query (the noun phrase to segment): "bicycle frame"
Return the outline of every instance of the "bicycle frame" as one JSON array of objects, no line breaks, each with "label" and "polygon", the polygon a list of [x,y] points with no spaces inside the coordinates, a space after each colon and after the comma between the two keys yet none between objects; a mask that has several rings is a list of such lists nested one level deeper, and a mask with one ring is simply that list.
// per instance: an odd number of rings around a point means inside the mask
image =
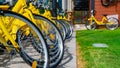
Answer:
[{"label": "bicycle frame", "polygon": [[[39,11],[35,6],[34,7],[32,3],[29,3],[29,7],[26,3],[26,0],[18,0],[14,6],[11,10],[11,11],[16,12],[23,15],[29,19],[35,24],[37,24],[35,25],[39,24],[42,26],[40,28],[46,32],[44,33],[48,33],[46,27],[45,29],[46,24],[45,26],[44,24],[40,22],[38,23],[36,23],[36,19],[35,21],[33,14],[37,14],[40,15]],[[6,23],[8,24],[7,27],[12,26],[10,29],[12,30],[12,34],[16,34],[17,30],[16,28],[18,27],[15,25],[23,26],[20,24],[13,25],[9,22]],[[49,10],[45,10],[47,11],[42,15],[45,16],[51,20],[51,21],[55,23],[54,19],[53,21],[52,18],[51,14]],[[13,39],[11,40],[15,40],[16,39],[16,35],[12,35]],[[52,36],[51,36],[51,37],[55,38]],[[18,20],[18,22],[19,22],[19,21]],[[14,42],[14,44],[15,44],[15,43]]]},{"label": "bicycle frame", "polygon": [[[15,19],[11,19],[9,22],[9,19],[7,18],[3,18],[2,15],[0,15],[0,24],[1,22],[0,27],[1,27],[0,34],[1,34],[0,37],[0,41],[5,47],[8,52],[10,52],[12,48],[14,48],[19,52],[19,48],[20,48],[16,41],[15,42],[16,36],[15,35],[18,29],[16,25],[20,25],[18,23],[15,24],[15,22],[14,25],[10,25],[12,24],[14,24],[10,22],[14,22],[12,21]],[[1,12],[0,13],[0,14],[2,14],[2,10],[9,10],[7,9],[11,6],[7,5],[0,5]],[[7,42],[10,41],[12,43],[13,47],[11,48],[6,42]],[[12,30],[10,35],[9,31],[10,33],[10,29],[11,30]],[[26,25],[24,24],[20,23],[22,24],[21,25]],[[9,28],[9,29],[6,28],[10,27]],[[4,21],[5,21],[5,22],[4,23]],[[5,26],[5,24],[6,24],[6,25]],[[15,34],[14,35],[14,33],[15,33]],[[12,35],[11,36],[11,34],[12,34]],[[4,38],[3,39],[3,37],[4,37]]]},{"label": "bicycle frame", "polygon": [[0,9],[2,10],[6,10],[11,6],[7,5],[0,5]]},{"label": "bicycle frame", "polygon": [[[1,22],[0,26],[3,32],[6,36],[11,42],[12,43],[14,48],[16,48],[19,53],[18,47],[19,48],[18,44],[17,44],[13,38],[13,36],[12,38],[5,26],[1,17],[0,18],[0,24]],[[0,42],[6,47],[7,51],[11,51],[10,47],[6,42],[8,41],[6,39],[2,38],[2,34],[0,37]]]},{"label": "bicycle frame", "polygon": [[[19,49],[18,48],[20,48],[16,41],[15,42],[16,38],[16,35],[17,31],[19,28],[18,29],[17,25],[22,26],[26,25],[25,24],[18,20],[16,20],[16,22],[20,22],[20,25],[19,23],[14,23],[14,20],[15,19],[10,19],[9,21],[9,18],[4,18],[0,17],[0,24],[1,22],[0,27],[1,27],[0,34],[2,34],[0,37],[0,41],[3,45],[4,43],[5,48],[6,46],[7,51],[11,51],[11,50],[10,46],[5,42],[10,41],[11,41],[11,42],[13,46],[13,48],[17,48],[15,49],[19,52]],[[32,23],[33,21],[35,25],[36,24],[33,16],[31,12],[29,11],[31,10],[26,9],[27,5],[26,6],[26,1],[24,0],[18,0],[14,7],[13,7],[11,11],[16,12],[23,15],[28,18],[32,20]],[[7,9],[11,6],[7,5],[0,5],[1,10],[9,10]],[[5,36],[5,38],[2,37]],[[4,23],[5,20],[5,25]],[[11,31],[10,33],[8,32]],[[13,26],[13,22],[14,24]],[[7,29],[8,28],[10,29]],[[29,34],[29,31],[28,32]]]},{"label": "bicycle frame", "polygon": [[[16,12],[23,15],[29,19],[35,24],[37,25],[39,23],[36,23],[36,19],[35,21],[33,14],[35,14],[40,15],[39,10],[35,8],[35,5],[34,7],[32,3],[29,3],[29,7],[26,3],[26,0],[18,0],[14,7],[13,7],[11,11]],[[47,31],[45,27],[45,25],[42,25],[44,24],[39,22],[40,26],[41,29],[45,31],[46,34],[47,32]]]},{"label": "bicycle frame", "polygon": [[[54,43],[52,44],[50,44],[50,48],[54,48],[54,44],[56,48],[57,47],[59,48],[54,52],[58,52],[56,55],[60,54],[60,58],[59,56],[58,59],[59,60],[55,62],[57,66],[57,63],[59,63],[58,61],[60,61],[63,55],[62,56],[63,52],[63,43],[61,35],[59,34],[59,30],[57,29],[54,24],[51,24],[51,22],[45,18],[44,17],[43,21],[38,19],[38,20],[37,20],[33,14],[41,15],[40,14],[38,10],[32,3],[26,4],[26,0],[17,0],[16,4],[10,9],[10,11],[18,13],[20,16],[20,13],[22,17],[22,15],[24,16],[30,20],[31,20],[31,24],[32,22],[36,25],[40,24],[41,26],[40,28],[46,33],[51,33],[48,35],[49,34],[45,34],[51,38],[49,39],[53,41],[50,41]],[[17,39],[17,35],[16,35],[18,30],[20,30],[18,29],[25,25],[24,23],[23,25],[21,21],[23,20],[15,20],[14,22],[14,18],[10,17],[10,20],[9,18],[9,14],[7,19],[7,17],[4,17],[3,21],[1,17],[0,18],[0,23],[4,23],[2,24],[0,24],[1,30],[1,34],[4,33],[4,34],[0,36],[1,37],[2,37],[0,40],[0,42],[2,41],[4,37],[2,36],[5,35],[5,41],[2,42],[3,44],[4,42],[4,47],[5,45],[7,49],[7,45],[8,46],[10,46],[5,44],[6,43],[10,40],[10,41],[14,47],[15,48],[20,48],[20,47],[15,40]],[[48,32],[49,28],[47,31],[45,26],[48,26],[42,23],[43,22],[48,22],[48,24],[52,25],[52,27],[56,29],[53,30],[57,32],[54,33],[50,32]],[[36,65],[36,62],[34,65],[34,61],[33,63],[33,66]],[[9,47],[8,48],[8,51],[10,51]],[[21,52],[19,51],[21,49],[19,49],[18,50],[18,52]],[[58,41],[56,41],[56,37],[58,40]],[[28,33],[26,34],[29,34],[29,30]],[[8,22],[5,21],[8,20]],[[26,32],[27,32],[26,30],[24,31]],[[19,40],[21,39],[19,38],[18,38]],[[59,40],[60,43],[58,43]],[[17,22],[19,23],[14,23]],[[25,30],[26,29],[28,28],[25,28]],[[59,51],[57,50],[60,49]],[[36,21],[40,21],[38,22]],[[22,29],[24,30],[24,28]],[[7,29],[8,28],[10,29]],[[47,51],[47,48],[46,49]],[[53,66],[53,63],[52,64]]]},{"label": "bicycle frame", "polygon": [[90,22],[91,24],[93,20],[96,24],[101,25],[105,25],[105,21],[108,19],[104,16],[103,16],[101,21],[99,21],[93,16],[95,15],[90,15],[92,16],[88,19]]}]

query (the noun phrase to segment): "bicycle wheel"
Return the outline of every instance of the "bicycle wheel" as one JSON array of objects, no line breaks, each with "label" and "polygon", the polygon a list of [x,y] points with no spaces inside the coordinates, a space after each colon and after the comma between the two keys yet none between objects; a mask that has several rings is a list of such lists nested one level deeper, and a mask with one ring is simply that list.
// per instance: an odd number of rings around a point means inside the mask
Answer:
[{"label": "bicycle wheel", "polygon": [[68,23],[69,29],[69,30],[67,34],[66,39],[68,39],[72,37],[73,31],[74,28],[72,23],[70,22],[72,21],[66,21],[67,25]]},{"label": "bicycle wheel", "polygon": [[[40,27],[40,31],[41,29],[47,42],[48,48],[49,48],[50,62],[49,60],[50,64],[50,68],[55,68],[61,61],[63,57],[64,51],[63,53],[64,47],[63,40],[61,34],[59,30],[55,25],[55,24],[46,18],[42,16],[38,15],[34,15],[34,17],[37,23],[38,28],[40,24],[41,27],[41,23],[44,27],[42,30]],[[50,36],[51,34],[53,37],[53,38]],[[46,28],[47,32],[45,30]]]},{"label": "bicycle wheel", "polygon": [[64,22],[61,20],[57,20],[59,21],[62,26],[63,24],[63,26],[65,33],[65,37],[64,41],[66,38],[66,36],[68,32],[68,28],[65,27],[67,27],[65,23],[64,25]]},{"label": "bicycle wheel", "polygon": [[18,52],[25,62],[31,66],[33,65],[31,64],[35,61],[37,61],[37,68],[48,68],[49,66],[48,62],[49,58],[47,45],[45,40],[42,34],[38,28],[29,20],[25,17],[19,14],[9,11],[3,11],[2,13],[6,21],[6,17],[11,25],[12,23],[12,26],[8,26],[8,30],[9,28],[10,27],[15,26],[17,27],[16,32],[16,38],[17,36],[16,41],[17,41],[19,46],[20,46],[20,48],[19,52]]},{"label": "bicycle wheel", "polygon": [[60,31],[60,32],[62,36],[63,40],[65,40],[66,36],[65,26],[58,20],[54,20],[56,21],[56,25]]},{"label": "bicycle wheel", "polygon": [[117,28],[119,24],[118,21],[119,20],[113,17],[112,17],[108,19],[106,25],[107,29],[112,30],[118,29]]},{"label": "bicycle wheel", "polygon": [[92,20],[91,24],[90,21],[88,21],[85,23],[85,27],[89,30],[94,30],[96,28],[96,24],[95,21]]},{"label": "bicycle wheel", "polygon": [[111,1],[112,0],[101,0],[102,5],[105,6],[109,6]]},{"label": "bicycle wheel", "polygon": [[68,21],[64,20],[60,19],[62,20],[58,20],[61,22],[61,25],[62,23],[65,29],[66,37],[65,39],[69,39],[72,35],[73,31],[73,26],[70,22],[69,24]]}]

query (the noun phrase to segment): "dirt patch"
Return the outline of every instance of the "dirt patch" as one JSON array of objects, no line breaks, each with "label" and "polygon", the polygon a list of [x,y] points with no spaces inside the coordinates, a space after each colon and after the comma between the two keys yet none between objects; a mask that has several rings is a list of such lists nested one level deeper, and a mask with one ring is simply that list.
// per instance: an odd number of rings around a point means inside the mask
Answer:
[{"label": "dirt patch", "polygon": [[83,59],[81,55],[82,55],[82,52],[80,52],[81,47],[78,45],[78,42],[76,46],[77,48],[76,52],[77,58],[77,68],[85,68],[85,61],[83,61]]}]

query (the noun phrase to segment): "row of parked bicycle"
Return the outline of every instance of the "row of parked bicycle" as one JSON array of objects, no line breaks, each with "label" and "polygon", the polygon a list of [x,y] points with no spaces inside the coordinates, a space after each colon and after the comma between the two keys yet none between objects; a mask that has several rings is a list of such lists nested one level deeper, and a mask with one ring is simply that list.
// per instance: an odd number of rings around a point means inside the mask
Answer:
[{"label": "row of parked bicycle", "polygon": [[[64,13],[60,15],[57,15],[57,17],[52,17],[52,14],[49,9],[50,0],[14,0],[13,2],[10,0],[1,0],[0,3],[0,61],[4,62],[5,56],[8,55],[14,56],[13,55],[19,54],[21,57],[28,65],[33,66],[36,68],[55,68],[61,61],[63,57],[64,51],[64,41],[71,38],[73,31],[73,26],[71,22],[67,20]],[[40,10],[43,10],[43,9],[40,9],[40,7],[44,8],[44,11],[43,15],[42,13],[41,15]],[[52,4],[53,3],[58,0],[52,0]],[[46,5],[47,3],[47,7]]]}]

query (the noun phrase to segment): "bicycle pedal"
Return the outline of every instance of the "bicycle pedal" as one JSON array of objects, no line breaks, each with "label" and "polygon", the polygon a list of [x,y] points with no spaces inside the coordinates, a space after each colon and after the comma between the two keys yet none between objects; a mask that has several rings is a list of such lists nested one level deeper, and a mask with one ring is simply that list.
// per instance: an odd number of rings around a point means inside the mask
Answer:
[{"label": "bicycle pedal", "polygon": [[37,66],[37,61],[34,61],[32,64],[32,68],[36,68]]},{"label": "bicycle pedal", "polygon": [[55,36],[52,34],[50,34],[50,38],[53,39],[55,39]]},{"label": "bicycle pedal", "polygon": [[55,47],[52,45],[50,45],[49,48],[52,49]]}]

